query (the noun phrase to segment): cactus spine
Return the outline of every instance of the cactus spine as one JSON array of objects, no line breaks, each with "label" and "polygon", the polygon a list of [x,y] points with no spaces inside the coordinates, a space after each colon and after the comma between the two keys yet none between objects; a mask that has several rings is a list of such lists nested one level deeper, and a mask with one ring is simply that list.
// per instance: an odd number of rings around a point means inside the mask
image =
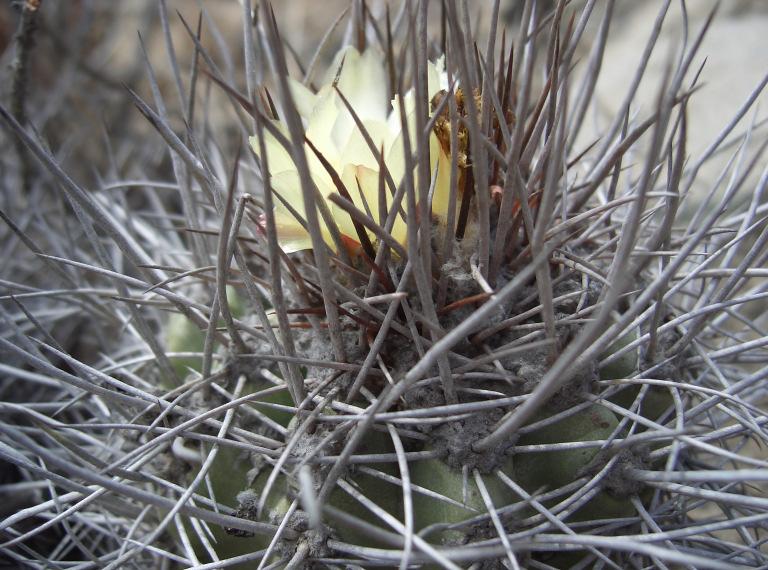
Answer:
[{"label": "cactus spine", "polygon": [[[38,384],[45,400],[4,404],[1,455],[31,482],[50,481],[57,493],[39,487],[39,502],[5,518],[5,553],[18,562],[41,558],[43,529],[55,526],[62,543],[48,553],[62,569],[68,555],[110,568],[164,564],[195,568],[552,567],[760,567],[767,563],[763,542],[768,501],[752,486],[766,482],[766,462],[744,452],[749,441],[765,441],[765,337],[758,313],[764,298],[766,226],[762,201],[766,175],[753,182],[764,151],[742,151],[698,209],[687,207],[700,165],[739,136],[733,122],[699,163],[687,152],[688,102],[694,95],[698,41],[682,47],[655,99],[634,110],[635,96],[598,136],[585,142],[584,129],[614,2],[602,11],[527,0],[514,40],[499,39],[496,2],[485,48],[471,34],[460,2],[446,1],[441,12],[425,2],[404,2],[398,16],[376,18],[364,1],[352,2],[348,38],[322,79],[313,67],[296,76],[269,4],[244,1],[245,90],[233,85],[201,43],[195,71],[233,104],[243,136],[239,152],[218,145],[191,105],[181,111],[189,132],[178,134],[151,73],[155,104],[131,97],[171,150],[185,231],[160,233],[147,222],[158,216],[173,219],[154,191],[131,225],[129,205],[85,190],[69,177],[44,145],[2,108],[3,125],[22,142],[65,194],[89,247],[63,258],[49,236],[36,246],[28,227],[4,215],[10,236],[55,270],[46,286],[30,291],[12,283],[1,313],[10,326],[1,341],[11,379]],[[81,305],[96,329],[119,329],[118,338],[98,338],[98,354],[74,355],[61,347],[36,293],[61,316]],[[597,36],[588,41],[586,21],[603,18]],[[429,35],[432,20],[443,23],[444,41]],[[54,292],[60,280],[70,283],[60,302]],[[34,214],[48,224],[51,211]],[[740,196],[754,196],[739,210]]]}]

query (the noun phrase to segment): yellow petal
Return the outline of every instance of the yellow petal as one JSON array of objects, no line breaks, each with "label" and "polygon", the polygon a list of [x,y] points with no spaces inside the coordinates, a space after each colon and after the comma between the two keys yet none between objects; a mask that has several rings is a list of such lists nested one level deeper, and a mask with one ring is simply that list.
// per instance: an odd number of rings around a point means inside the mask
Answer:
[{"label": "yellow petal", "polygon": [[[310,236],[301,223],[285,205],[282,200],[288,203],[306,222],[306,210],[298,174],[295,170],[280,173],[271,177],[272,188],[278,193],[283,200],[276,197],[274,201],[275,205],[274,209],[279,243],[282,249],[287,253],[311,248],[312,244]],[[321,216],[320,221],[321,233],[325,242],[333,247],[333,242],[328,229]],[[325,197],[330,190],[317,180],[313,180]]]},{"label": "yellow petal", "polygon": [[275,210],[275,220],[278,236],[278,242],[282,250],[286,253],[291,253],[312,248],[312,242],[309,234],[291,214],[283,212],[279,212]]},{"label": "yellow petal", "polygon": [[317,103],[318,96],[300,82],[294,79],[289,77],[288,82],[291,93],[298,112],[305,120],[311,116]]},{"label": "yellow petal", "polygon": [[336,86],[362,120],[385,120],[388,113],[389,105],[386,87],[387,81],[383,55],[371,46],[361,54],[351,45],[337,53],[333,66],[328,71],[334,75],[328,78],[329,86],[335,79],[340,65],[341,69]]},{"label": "yellow petal", "polygon": [[[317,104],[308,122],[306,136],[336,169],[340,169],[340,151],[331,135],[339,113],[336,100],[336,94],[324,89],[319,96]],[[314,156],[310,151],[308,157]],[[315,166],[320,166],[318,162]]]},{"label": "yellow petal", "polygon": [[[364,137],[362,132],[355,126],[350,135],[341,153],[345,164],[362,165],[372,169],[378,169],[378,161],[372,152]],[[386,148],[390,143],[391,134],[387,124],[383,121],[377,121],[369,120],[364,123],[365,130],[379,150],[383,147]]]},{"label": "yellow petal", "polygon": [[[389,103],[386,88],[387,82],[382,55],[373,48],[369,48],[361,54],[354,48],[349,47],[342,52],[343,63],[336,87],[341,92],[360,120],[365,121],[382,121],[386,120],[389,108]],[[336,122],[333,127],[332,136],[338,148],[342,149],[355,125],[354,120],[346,105],[338,98],[337,103],[339,111]]]},{"label": "yellow petal", "polygon": [[[437,166],[437,177],[433,194],[432,213],[444,221],[447,217],[449,193],[450,189],[450,157],[445,154],[436,136],[432,133],[429,138],[430,146],[430,177]],[[385,157],[385,163],[396,184],[400,184],[405,173],[405,158],[402,133],[394,141]],[[411,132],[415,135],[415,113],[408,117]],[[414,183],[419,187],[418,173],[415,173]],[[412,149],[414,143],[412,138]]]},{"label": "yellow petal", "polygon": [[[386,216],[392,206],[392,195],[388,187],[384,187],[385,203],[387,208],[385,212],[380,213],[379,206],[379,171],[362,166],[356,167],[356,177],[360,185],[360,190],[356,190],[352,197],[357,196],[361,192],[371,211],[372,216],[375,222],[383,224],[381,220],[381,215]],[[403,218],[398,214],[395,219],[395,222],[391,234],[395,240],[404,245],[407,237],[407,227]],[[359,198],[361,204],[363,198]]]},{"label": "yellow petal", "polygon": [[432,203],[432,212],[436,216],[444,223],[447,219],[449,208],[451,159],[445,152],[434,134],[430,138],[430,144],[431,154],[436,157],[431,163],[434,170],[435,160],[437,165],[437,177],[433,194]]},{"label": "yellow petal", "polygon": [[[405,165],[406,163],[405,150],[402,130],[398,129],[397,134],[390,145],[385,151],[385,163],[395,183],[399,185],[405,173]],[[411,112],[407,117],[406,121],[410,138],[411,149],[415,149],[416,122],[415,117],[415,113]]]},{"label": "yellow petal", "polygon": [[[338,52],[324,85],[316,95],[299,82],[289,79],[289,84],[296,107],[304,122],[306,137],[340,177],[348,195],[358,209],[371,215],[376,222],[380,223],[379,202],[380,175],[378,162],[336,90],[341,92],[355,111],[377,148],[383,148],[385,163],[396,184],[401,183],[405,170],[402,129],[398,101],[388,102],[386,89],[387,79],[383,56],[372,47],[361,53],[351,46]],[[272,187],[290,207],[276,198],[274,211],[279,245],[288,253],[312,247],[310,236],[297,217],[306,219],[305,205],[297,171],[290,153],[269,134],[265,133],[266,151],[270,169]],[[435,136],[430,135],[430,166],[438,172],[432,205],[434,214],[443,220],[447,216],[450,170],[450,158],[444,153]],[[332,193],[338,191],[323,163],[306,143],[305,150],[313,182],[325,199]],[[349,214],[331,203],[326,202],[344,240],[358,241],[359,237]],[[443,60],[427,63],[428,93],[430,98],[439,90],[448,87]],[[403,98],[407,126],[412,143],[415,148],[416,122],[414,93],[412,89]],[[391,233],[398,242],[405,244],[407,233],[405,221],[398,213]],[[321,218],[321,232],[325,242],[334,248],[326,222]],[[387,186],[383,196],[387,210],[392,206],[391,188]],[[249,142],[259,155],[258,141],[252,136]],[[286,128],[279,122],[272,122],[285,134]]]},{"label": "yellow petal", "polygon": [[[366,212],[365,207],[357,189],[356,172],[356,168],[351,165],[347,165],[339,175],[343,184],[352,200],[353,204],[360,210]],[[359,237],[351,217],[346,211],[330,202],[330,209],[342,235],[346,235],[355,241],[359,241]],[[334,187],[333,192],[338,193],[337,189]]]},{"label": "yellow petal", "polygon": [[428,74],[428,99],[431,99],[439,90],[448,90],[448,78],[445,69],[445,56],[443,55],[438,58],[435,62],[428,62],[427,66]]},{"label": "yellow petal", "polygon": [[[265,129],[264,133],[268,164],[270,174],[275,174],[289,170],[295,170],[295,165],[290,154],[276,138]],[[249,139],[250,144],[256,155],[260,157],[260,148],[259,141],[257,136],[251,136]],[[287,130],[281,122],[277,121],[270,121],[274,126],[287,136]]]}]

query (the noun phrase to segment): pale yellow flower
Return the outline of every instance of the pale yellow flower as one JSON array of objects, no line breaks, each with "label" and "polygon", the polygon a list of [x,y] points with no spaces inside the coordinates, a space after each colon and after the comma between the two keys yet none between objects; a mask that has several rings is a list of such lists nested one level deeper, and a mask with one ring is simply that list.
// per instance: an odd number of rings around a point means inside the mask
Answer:
[{"label": "pale yellow flower", "polygon": [[[322,87],[315,94],[298,81],[290,80],[292,94],[303,121],[306,136],[338,174],[357,208],[364,212],[369,211],[375,221],[379,222],[379,165],[346,106],[333,87],[334,79],[338,89],[353,108],[378,148],[383,150],[385,164],[396,184],[400,184],[405,172],[405,163],[400,115],[397,100],[388,100],[385,64],[382,55],[370,48],[361,53],[351,46],[339,52]],[[272,188],[301,215],[306,215],[297,169],[288,151],[272,136],[265,132]],[[430,156],[431,172],[437,171],[432,206],[432,213],[443,220],[447,214],[450,170],[450,160],[434,134],[430,135]],[[275,200],[275,217],[279,244],[286,253],[312,248],[310,236],[301,224],[279,200]],[[309,146],[304,144],[312,178],[322,195],[327,197],[338,191],[326,169]],[[345,242],[356,244],[359,239],[349,215],[329,200],[328,206]],[[430,100],[442,89],[447,89],[447,80],[442,59],[428,65],[428,96]],[[411,140],[415,142],[416,126],[414,94],[411,89],[403,98]],[[405,221],[398,215],[391,233],[398,242],[404,244],[407,234]],[[330,233],[321,218],[323,237],[330,247],[334,248]],[[258,155],[259,149],[257,137],[250,137],[251,144]],[[391,193],[386,190],[387,206],[392,205]],[[275,125],[287,134],[285,127],[277,120]]]}]

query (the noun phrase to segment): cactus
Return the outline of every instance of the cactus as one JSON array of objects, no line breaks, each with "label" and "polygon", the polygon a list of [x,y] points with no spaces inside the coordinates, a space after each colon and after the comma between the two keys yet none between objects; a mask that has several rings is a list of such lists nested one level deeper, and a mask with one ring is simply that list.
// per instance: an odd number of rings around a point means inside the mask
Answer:
[{"label": "cactus", "polygon": [[[164,36],[181,103],[176,118],[146,58],[153,103],[129,90],[132,101],[170,151],[175,198],[169,201],[146,179],[141,199],[127,200],[129,173],[110,172],[122,199],[87,190],[67,173],[56,153],[3,105],[0,116],[26,158],[14,176],[28,176],[31,162],[39,166],[32,193],[3,203],[6,250],[19,271],[2,276],[3,417],[0,454],[15,476],[6,486],[20,501],[2,521],[4,556],[19,565],[58,567],[335,568],[763,567],[767,501],[762,492],[768,464],[748,448],[765,443],[765,338],[761,316],[766,235],[764,149],[745,145],[761,125],[735,130],[766,84],[764,80],[701,158],[688,156],[689,99],[696,96],[701,28],[679,49],[654,101],[638,102],[632,86],[620,113],[597,136],[584,134],[613,8],[526,1],[514,39],[499,33],[499,4],[495,2],[482,46],[471,33],[465,4],[449,0],[438,11],[427,2],[403,2],[399,14],[375,16],[363,0],[351,4],[346,42],[333,57],[325,40],[301,76],[289,62],[290,30],[279,30],[269,3],[243,3],[243,68],[234,81],[185,21],[195,62],[189,90],[170,33]],[[204,82],[232,108],[240,144],[223,141],[220,125],[212,125],[194,82]],[[724,152],[735,153],[705,199],[692,205],[699,168]],[[68,206],[63,220],[48,205],[60,195]],[[170,25],[164,2],[159,3],[163,30]],[[431,21],[441,21],[442,36],[431,37]]]}]

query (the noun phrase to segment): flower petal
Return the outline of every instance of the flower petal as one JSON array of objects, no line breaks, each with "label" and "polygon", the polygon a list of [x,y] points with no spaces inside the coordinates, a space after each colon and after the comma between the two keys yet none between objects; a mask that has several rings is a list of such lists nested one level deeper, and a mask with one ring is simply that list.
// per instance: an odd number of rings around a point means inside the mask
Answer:
[{"label": "flower petal", "polygon": [[[339,110],[336,99],[338,95],[325,88],[318,96],[318,102],[308,122],[306,130],[306,136],[332,165],[338,170],[340,169],[340,151],[331,135],[339,114]],[[310,165],[314,170],[318,165],[322,171],[322,167],[319,162],[313,166],[310,160]],[[313,157],[312,151],[307,153],[308,157]]]},{"label": "flower petal", "polygon": [[[374,169],[378,169],[378,161],[372,152],[363,135],[359,128],[356,125],[351,132],[349,137],[341,153],[345,164],[361,165]],[[382,147],[387,148],[391,142],[392,136],[386,122],[380,121],[369,120],[364,122],[364,128],[379,149]]]},{"label": "flower petal", "polygon": [[[265,129],[264,134],[269,170],[272,175],[289,170],[295,170],[295,165],[290,153],[280,144],[276,138]],[[257,136],[250,136],[249,142],[256,155],[260,158],[260,148],[259,141]],[[277,121],[270,122],[287,137],[287,130],[281,122]]]},{"label": "flower petal", "polygon": [[435,62],[428,62],[427,66],[428,80],[428,92],[427,97],[431,100],[434,95],[441,90],[447,90],[449,86],[448,83],[448,77],[445,68],[445,56],[441,55]]},{"label": "flower petal", "polygon": [[[380,213],[379,202],[379,179],[380,175],[378,169],[374,170],[363,166],[356,167],[356,177],[360,186],[359,190],[355,187],[355,191],[352,195],[353,197],[361,193],[369,207],[373,218],[375,222],[383,224],[381,220],[382,215],[387,215],[392,205],[393,200],[389,188],[384,187],[385,201],[387,208],[386,212]],[[407,233],[407,227],[404,219],[398,214],[395,219],[394,225],[390,233],[396,241],[402,244],[406,243]],[[361,204],[363,198],[359,198]]]},{"label": "flower petal", "polygon": [[[314,148],[305,143],[305,150],[313,183],[325,199],[338,190],[318,154],[335,170],[355,207],[368,214],[378,223],[383,223],[379,211],[380,199],[388,212],[392,205],[391,189],[388,185],[380,198],[379,163],[336,89],[344,95],[376,145],[383,150],[385,164],[396,184],[400,184],[405,173],[405,159],[399,101],[388,102],[386,89],[387,79],[383,56],[372,47],[361,53],[353,47],[347,47],[338,53],[324,85],[316,95],[297,81],[289,80],[291,92],[304,123],[306,136]],[[304,225],[306,214],[298,172],[290,154],[274,137],[265,133],[272,187],[282,199],[276,199],[274,212],[279,242],[283,250],[289,253],[313,247]],[[447,216],[450,174],[450,157],[445,154],[435,135],[429,137],[430,165],[437,172],[432,206],[434,214],[443,221]],[[345,243],[359,246],[360,236],[348,213],[331,202],[327,204]],[[429,62],[427,70],[429,98],[448,85],[443,60]],[[413,148],[416,141],[416,109],[414,92],[410,90],[402,99],[407,125]],[[395,217],[391,233],[394,239],[404,244],[407,238],[407,225],[399,212]],[[320,219],[322,237],[330,247],[335,248],[325,221]],[[250,141],[258,155],[259,150],[255,136]],[[279,122],[273,122],[283,133],[287,129]],[[373,241],[374,233],[368,232]]]},{"label": "flower petal", "polygon": [[[361,54],[353,47],[349,47],[336,56],[342,68],[336,86],[362,121],[385,121],[389,108],[389,103],[386,89],[387,81],[382,55],[373,48],[369,48]],[[338,148],[342,149],[355,125],[354,119],[344,103],[338,98],[337,102],[339,113],[333,129],[332,136]]]},{"label": "flower petal", "polygon": [[[436,157],[431,163],[434,168],[436,160],[437,168],[437,178],[432,199],[432,212],[443,223],[447,220],[449,208],[451,159],[445,152],[434,134],[430,138],[430,144],[431,154]],[[458,207],[458,200],[455,206]]]},{"label": "flower petal", "polygon": [[[281,246],[286,253],[312,248],[312,243],[308,232],[287,206],[282,202],[287,202],[305,222],[306,218],[306,210],[299,176],[297,172],[293,170],[280,173],[271,177],[272,188],[281,197],[274,200],[275,206],[274,210],[279,242]],[[320,222],[321,233],[325,242],[333,248],[333,241],[327,227],[321,217]],[[328,195],[329,189],[313,177],[315,183],[324,196]]]},{"label": "flower petal", "polygon": [[289,87],[297,109],[302,118],[306,120],[311,116],[318,102],[318,96],[310,90],[302,83],[294,79],[289,77],[288,80]]}]

